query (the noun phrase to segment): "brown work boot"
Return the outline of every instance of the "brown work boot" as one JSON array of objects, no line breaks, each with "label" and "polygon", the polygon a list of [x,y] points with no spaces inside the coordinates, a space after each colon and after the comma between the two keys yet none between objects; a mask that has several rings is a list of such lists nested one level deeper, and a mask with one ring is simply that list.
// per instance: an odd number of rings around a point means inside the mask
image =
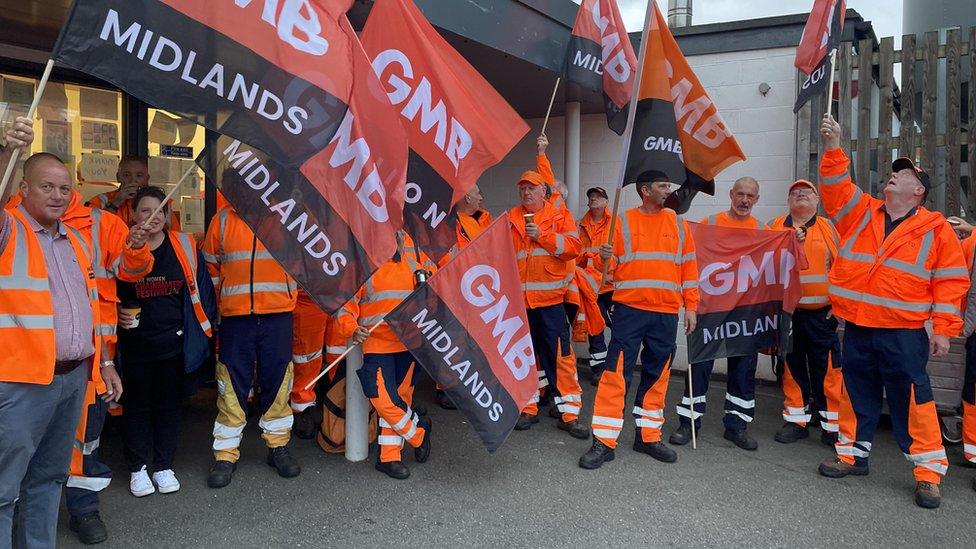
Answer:
[{"label": "brown work boot", "polygon": [[922,508],[933,509],[940,507],[941,499],[940,490],[938,484],[922,481],[916,483],[914,495],[915,504]]},{"label": "brown work boot", "polygon": [[514,425],[514,430],[521,431],[530,429],[533,424],[539,423],[539,419],[537,415],[531,415],[527,413],[523,412],[520,415],[515,426]]},{"label": "brown work boot", "polygon": [[585,439],[589,438],[590,434],[589,428],[586,427],[580,424],[578,420],[572,420],[568,422],[560,420],[558,427],[561,430],[567,431],[572,437],[579,439]]},{"label": "brown work boot", "polygon": [[818,471],[823,476],[831,478],[841,478],[849,475],[858,476],[863,476],[867,475],[869,471],[868,466],[858,466],[854,464],[850,464],[842,460],[838,457],[834,457],[823,461],[819,466]]}]

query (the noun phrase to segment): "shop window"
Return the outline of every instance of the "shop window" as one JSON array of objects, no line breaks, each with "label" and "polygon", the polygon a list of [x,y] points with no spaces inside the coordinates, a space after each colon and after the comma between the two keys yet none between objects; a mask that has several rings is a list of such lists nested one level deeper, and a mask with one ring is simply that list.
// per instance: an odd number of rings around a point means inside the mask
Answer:
[{"label": "shop window", "polygon": [[204,192],[201,179],[202,171],[195,167],[194,158],[204,149],[205,131],[204,127],[160,109],[149,108],[148,112],[149,132],[149,159],[150,183],[164,188],[167,193],[176,185],[187,170],[192,170],[174,197],[174,209],[179,210],[182,231],[202,234],[204,230]]}]

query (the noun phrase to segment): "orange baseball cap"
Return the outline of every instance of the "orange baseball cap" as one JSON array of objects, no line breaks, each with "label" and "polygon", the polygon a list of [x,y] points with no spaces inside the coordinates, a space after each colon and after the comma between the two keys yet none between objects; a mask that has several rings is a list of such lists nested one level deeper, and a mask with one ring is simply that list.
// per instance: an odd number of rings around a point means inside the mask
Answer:
[{"label": "orange baseball cap", "polygon": [[520,177],[517,183],[518,184],[524,183],[523,182],[538,186],[546,185],[546,182],[542,175],[535,171],[531,170],[526,170]]},{"label": "orange baseball cap", "polygon": [[818,190],[816,186],[811,182],[807,180],[803,179],[799,179],[790,185],[788,192],[792,192],[795,188],[803,186],[812,189],[814,193],[818,194]]}]

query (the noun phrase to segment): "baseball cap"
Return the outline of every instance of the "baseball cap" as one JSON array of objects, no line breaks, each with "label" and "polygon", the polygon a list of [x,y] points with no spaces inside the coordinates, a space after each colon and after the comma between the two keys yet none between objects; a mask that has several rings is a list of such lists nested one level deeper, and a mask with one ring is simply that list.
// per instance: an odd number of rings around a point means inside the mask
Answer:
[{"label": "baseball cap", "polygon": [[603,197],[603,198],[608,199],[608,194],[606,190],[599,186],[595,186],[597,187],[592,187],[587,190],[585,194],[588,198],[592,193],[596,193]]},{"label": "baseball cap", "polygon": [[539,186],[540,185],[546,185],[546,182],[542,175],[535,171],[531,170],[526,170],[520,177],[517,184],[524,182]]},{"label": "baseball cap", "polygon": [[813,190],[815,194],[818,194],[818,190],[816,186],[811,182],[807,180],[803,179],[799,179],[790,185],[788,192],[792,192],[795,188],[800,187],[805,187],[809,188]]},{"label": "baseball cap", "polygon": [[917,177],[925,189],[925,193],[922,197],[926,197],[931,189],[931,184],[929,175],[912,161],[911,158],[903,157],[894,160],[891,166],[893,173],[906,169],[914,171]]},{"label": "baseball cap", "polygon": [[636,182],[640,183],[671,182],[670,178],[663,172],[656,170],[647,170],[637,175]]}]

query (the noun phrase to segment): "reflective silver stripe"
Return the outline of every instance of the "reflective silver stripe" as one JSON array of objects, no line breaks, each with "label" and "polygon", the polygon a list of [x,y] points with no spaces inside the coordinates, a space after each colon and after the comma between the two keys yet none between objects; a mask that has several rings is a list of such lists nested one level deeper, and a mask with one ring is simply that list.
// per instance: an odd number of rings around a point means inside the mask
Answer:
[{"label": "reflective silver stripe", "polygon": [[904,454],[907,460],[918,463],[936,460],[942,460],[947,459],[945,449],[915,454]]},{"label": "reflective silver stripe", "polygon": [[366,317],[360,317],[360,324],[371,327],[385,318],[385,313]]},{"label": "reflective silver stripe", "polygon": [[103,490],[109,486],[112,478],[89,477],[72,475],[68,477],[65,486],[72,488],[78,488],[93,492],[98,492]]},{"label": "reflective silver stripe", "polygon": [[848,172],[845,172],[832,176],[821,177],[820,185],[824,186],[828,186],[835,185],[843,181],[849,177]]},{"label": "reflective silver stripe", "polygon": [[726,396],[726,400],[744,409],[753,409],[755,406],[755,400],[745,400],[727,393]]},{"label": "reflective silver stripe", "polygon": [[839,251],[839,256],[846,259],[856,261],[868,263],[872,263],[872,264],[876,261],[877,257],[871,254],[867,254],[854,252],[850,251],[847,249],[841,248]]},{"label": "reflective silver stripe", "polygon": [[800,275],[800,282],[804,284],[809,283],[825,283],[829,281],[827,275]]},{"label": "reflective silver stripe", "polygon": [[381,435],[376,438],[379,445],[391,445],[400,446],[403,440],[400,436],[396,435]]},{"label": "reflective silver stripe", "polygon": [[935,303],[932,307],[932,313],[943,313],[954,314],[961,317],[962,315],[961,310],[957,307],[951,304]]},{"label": "reflective silver stripe", "polygon": [[902,271],[927,280],[931,278],[931,274],[929,270],[925,268],[925,263],[934,241],[934,231],[929,231],[923,237],[914,263],[910,263],[895,259],[885,259],[882,263],[882,265]]},{"label": "reflective silver stripe", "polygon": [[11,215],[11,219],[17,224],[16,235],[13,245],[13,253],[12,270],[10,276],[0,276],[0,289],[10,290],[49,291],[48,279],[30,276],[28,270],[28,249],[27,240],[30,230],[28,226],[20,221],[20,219]]},{"label": "reflective silver stripe", "polygon": [[52,315],[28,315],[6,314],[0,314],[0,328],[14,328],[37,329],[54,329],[54,320]]},{"label": "reflective silver stripe", "polygon": [[602,426],[620,429],[623,427],[624,420],[619,418],[613,418],[602,416],[593,415],[592,420],[592,425],[600,425]]},{"label": "reflective silver stripe", "polygon": [[345,346],[326,346],[325,352],[329,354],[340,355],[346,351],[347,347]]},{"label": "reflective silver stripe", "polygon": [[968,277],[969,275],[968,269],[964,267],[952,267],[948,268],[935,269],[931,271],[931,278],[937,278],[962,277]]},{"label": "reflective silver stripe", "polygon": [[663,252],[632,252],[621,256],[617,256],[618,262],[637,261],[650,261],[654,260],[676,262],[677,258],[677,255],[673,253]]},{"label": "reflective silver stripe", "polygon": [[552,255],[544,249],[540,248],[533,248],[527,252],[526,250],[521,250],[517,252],[516,257],[517,260],[521,260],[526,259],[527,256],[547,256]]},{"label": "reflective silver stripe", "polygon": [[676,291],[676,292],[680,290],[679,286],[673,282],[647,279],[637,280],[614,281],[614,286],[615,290],[644,289],[660,289]]},{"label": "reflective silver stripe", "polygon": [[78,242],[88,261],[90,266],[94,264],[92,255],[92,251],[86,240],[78,230],[68,225],[62,223],[66,230],[66,232],[71,234]]},{"label": "reflective silver stripe", "polygon": [[703,396],[698,396],[691,400],[689,397],[685,396],[682,397],[681,402],[682,404],[686,405],[702,403],[706,403],[706,395],[701,395]]},{"label": "reflective silver stripe", "polygon": [[625,212],[621,217],[621,228],[623,243],[623,247],[625,254],[633,253],[632,244],[632,237],[629,225],[629,212]]},{"label": "reflective silver stripe", "polygon": [[[253,283],[253,290],[255,293],[264,292],[287,292],[292,290],[290,284],[284,283],[275,283],[263,282],[263,283]],[[249,294],[252,285],[246,284],[232,286],[225,286],[221,288],[221,296]]]},{"label": "reflective silver stripe", "polygon": [[836,223],[854,209],[858,204],[863,195],[863,193],[860,188],[854,187],[855,191],[852,196],[841,208],[835,215],[831,216],[831,220]]},{"label": "reflective silver stripe", "polygon": [[597,281],[590,275],[585,271],[577,271],[581,273],[584,279],[588,285],[594,292],[598,292],[599,288]]},{"label": "reflective silver stripe", "polygon": [[95,328],[96,335],[103,336],[112,336],[117,334],[117,325],[113,324],[98,324]]},{"label": "reflective silver stripe", "polygon": [[682,254],[681,260],[677,263],[681,264],[686,263],[693,260],[696,260],[696,252],[690,252],[686,254]]},{"label": "reflective silver stripe", "polygon": [[696,411],[692,411],[685,407],[678,405],[676,407],[676,411],[679,416],[697,419],[703,416],[704,414]]},{"label": "reflective silver stripe", "polygon": [[[852,251],[853,245],[860,234],[868,224],[870,220],[869,212],[866,209],[862,214],[861,220],[839,251],[842,257],[846,257],[844,252],[854,254]],[[870,261],[874,262],[874,256],[872,255]],[[855,254],[859,256],[864,254]]]},{"label": "reflective silver stripe", "polygon": [[839,445],[835,447],[837,455],[846,455],[865,458],[869,457],[869,452],[857,447],[853,446],[847,446]]},{"label": "reflective silver stripe", "polygon": [[[619,436],[621,431],[617,430],[607,429],[593,428],[592,432],[595,437],[599,437],[607,439],[611,439],[616,440]],[[537,395],[535,399],[538,399]]]},{"label": "reflective silver stripe", "polygon": [[685,261],[683,255],[685,236],[685,232],[684,221],[680,217],[676,217],[676,221],[678,232],[678,244],[676,252],[677,257],[675,261],[679,264],[683,264]]},{"label": "reflective silver stripe", "polygon": [[753,421],[753,417],[735,410],[726,410],[724,413],[734,415],[746,422],[749,423]]},{"label": "reflective silver stripe", "polygon": [[808,297],[803,297],[799,300],[799,304],[803,305],[816,304],[825,304],[829,302],[829,298],[826,296],[806,296]]},{"label": "reflective silver stripe", "polygon": [[717,225],[717,214],[709,215],[706,219],[707,224],[713,225]]},{"label": "reflective silver stripe", "polygon": [[276,434],[285,434],[289,432],[293,425],[293,414],[288,415],[283,417],[266,420],[262,417],[259,421],[259,426],[265,433]]},{"label": "reflective silver stripe", "polygon": [[552,255],[557,256],[562,255],[565,251],[565,237],[561,234],[556,234],[555,237],[556,246]]},{"label": "reflective silver stripe", "polygon": [[696,280],[692,280],[690,281],[686,281],[681,284],[681,289],[684,290],[684,289],[697,288],[698,286],[698,281]]},{"label": "reflective silver stripe", "polygon": [[218,261],[217,257],[214,255],[206,252],[202,252],[203,257],[206,262],[211,263],[217,263]]},{"label": "reflective silver stripe", "polygon": [[529,282],[523,283],[523,289],[526,291],[542,291],[563,289],[567,287],[575,274],[574,272],[570,272],[567,277],[561,280],[549,282]]},{"label": "reflective silver stripe", "polygon": [[323,353],[322,350],[318,350],[311,353],[302,355],[297,355],[293,354],[293,363],[307,363],[312,361],[321,357]]},{"label": "reflective silver stripe", "polygon": [[384,300],[394,299],[403,300],[411,295],[413,291],[405,290],[386,290],[369,294],[368,294],[362,299],[361,303],[365,304],[372,303]]},{"label": "reflective silver stripe", "polygon": [[90,455],[99,447],[100,443],[100,437],[93,440],[85,443],[80,442],[76,439],[74,442],[74,447],[80,451],[84,455]]},{"label": "reflective silver stripe", "polygon": [[931,303],[918,303],[902,301],[854,291],[838,286],[830,285],[830,293],[833,295],[866,303],[896,309],[914,312],[930,312],[933,308]]},{"label": "reflective silver stripe", "polygon": [[229,209],[225,208],[219,212],[218,217],[220,233],[220,242],[222,248],[226,237],[226,226],[228,217]]},{"label": "reflective silver stripe", "polygon": [[253,255],[251,251],[231,252],[226,252],[221,255],[221,262],[242,261],[250,261],[252,257],[256,260],[272,260],[274,259],[270,252],[266,250],[255,250]]}]

